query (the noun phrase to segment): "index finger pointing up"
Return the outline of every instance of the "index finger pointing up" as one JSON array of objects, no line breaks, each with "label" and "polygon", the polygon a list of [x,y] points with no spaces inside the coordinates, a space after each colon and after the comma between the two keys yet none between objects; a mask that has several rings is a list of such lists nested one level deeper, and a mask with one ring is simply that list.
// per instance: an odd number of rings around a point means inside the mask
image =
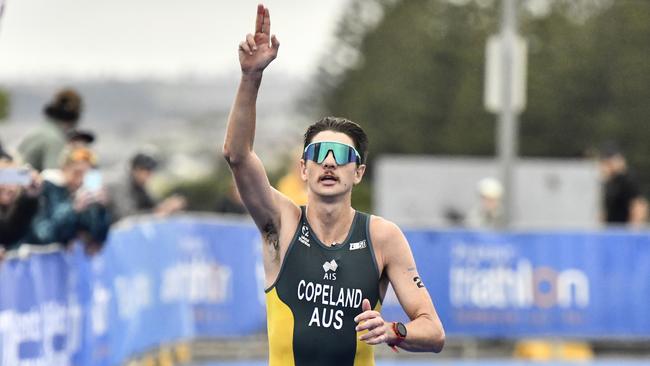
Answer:
[{"label": "index finger pointing up", "polygon": [[263,30],[263,24],[265,12],[265,9],[263,4],[259,4],[257,8],[257,12],[255,29],[255,33],[261,33]]},{"label": "index finger pointing up", "polygon": [[264,11],[264,15],[262,28],[262,32],[267,34],[268,36],[270,33],[271,24],[270,17],[270,13],[268,8],[265,8]]}]

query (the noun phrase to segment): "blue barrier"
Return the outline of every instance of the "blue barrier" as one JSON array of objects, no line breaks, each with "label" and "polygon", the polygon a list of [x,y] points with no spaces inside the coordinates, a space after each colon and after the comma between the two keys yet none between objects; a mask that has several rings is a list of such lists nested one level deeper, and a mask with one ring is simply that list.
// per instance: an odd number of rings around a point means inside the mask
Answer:
[{"label": "blue barrier", "polygon": [[[163,343],[200,337],[237,337],[266,331],[260,237],[253,225],[218,219],[180,217],[166,220],[146,220],[114,230],[103,253],[89,260],[77,246],[73,251],[31,255],[28,259],[11,258],[0,265],[0,358],[2,365],[117,365],[131,355]],[[647,311],[650,295],[650,239],[647,234],[618,231],[571,233],[489,233],[479,232],[406,230],[420,274],[432,297],[449,336],[510,337],[538,336],[650,338],[650,315]],[[382,312],[387,319],[406,319],[393,293],[388,291]]]},{"label": "blue barrier", "polygon": [[[408,231],[406,235],[410,242],[421,275],[433,298],[447,333],[452,336],[502,337],[509,338],[551,336],[591,338],[650,338],[650,313],[646,310],[650,299],[650,236],[646,233],[615,231],[591,233],[517,233],[503,234],[460,231]],[[388,295],[383,313],[388,317],[405,318],[394,298]]]}]

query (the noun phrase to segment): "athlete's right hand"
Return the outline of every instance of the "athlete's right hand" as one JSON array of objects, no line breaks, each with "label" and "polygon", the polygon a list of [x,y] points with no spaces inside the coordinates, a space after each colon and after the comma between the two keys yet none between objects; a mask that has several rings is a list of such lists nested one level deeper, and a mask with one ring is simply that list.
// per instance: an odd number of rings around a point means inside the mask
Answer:
[{"label": "athlete's right hand", "polygon": [[275,35],[271,36],[270,31],[271,23],[269,9],[260,4],[257,9],[257,16],[254,34],[248,34],[245,41],[241,42],[239,46],[239,58],[241,69],[244,74],[261,73],[267,67],[270,62],[276,58],[280,44]]},{"label": "athlete's right hand", "polygon": [[358,332],[366,330],[368,331],[359,337],[359,340],[371,345],[375,345],[388,342],[389,340],[389,324],[384,320],[379,312],[372,309],[369,299],[363,299],[362,304],[362,308],[363,312],[353,319],[358,323],[355,329]]}]

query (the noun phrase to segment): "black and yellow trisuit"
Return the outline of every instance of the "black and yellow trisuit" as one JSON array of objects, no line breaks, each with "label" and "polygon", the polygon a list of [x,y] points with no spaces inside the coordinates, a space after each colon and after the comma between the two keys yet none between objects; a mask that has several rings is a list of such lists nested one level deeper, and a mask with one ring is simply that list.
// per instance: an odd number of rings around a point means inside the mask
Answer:
[{"label": "black and yellow trisuit", "polygon": [[367,366],[374,365],[373,347],[358,339],[354,318],[362,312],[362,299],[368,299],[375,310],[380,310],[379,273],[369,234],[369,215],[357,211],[346,240],[334,246],[325,246],[314,234],[306,218],[305,208],[301,207],[301,218],[294,236],[285,255],[277,280],[266,292],[268,337],[269,336],[270,366]]}]

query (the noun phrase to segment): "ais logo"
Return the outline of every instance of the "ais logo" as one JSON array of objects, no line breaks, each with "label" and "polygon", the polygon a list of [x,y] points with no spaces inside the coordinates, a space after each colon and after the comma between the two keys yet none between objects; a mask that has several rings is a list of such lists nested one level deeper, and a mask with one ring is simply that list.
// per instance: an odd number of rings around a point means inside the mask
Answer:
[{"label": "ais logo", "polygon": [[326,261],[323,265],[323,270],[325,271],[323,279],[325,279],[335,281],[336,279],[336,271],[338,267],[338,265],[334,259],[332,259],[332,260],[328,262]]}]

